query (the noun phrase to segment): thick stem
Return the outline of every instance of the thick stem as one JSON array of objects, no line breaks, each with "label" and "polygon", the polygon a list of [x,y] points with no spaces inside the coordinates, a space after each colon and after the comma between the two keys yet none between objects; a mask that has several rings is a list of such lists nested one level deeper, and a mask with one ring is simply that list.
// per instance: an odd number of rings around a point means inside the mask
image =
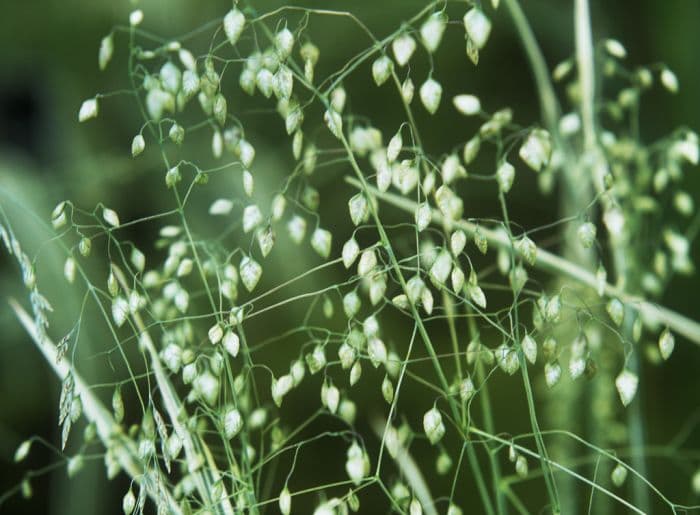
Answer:
[{"label": "thick stem", "polygon": [[[653,327],[663,325],[700,346],[700,323],[690,319],[665,307],[652,303],[639,296],[627,293],[623,289],[604,282],[601,286],[604,297],[615,298],[637,310],[646,324]],[[572,280],[581,285],[597,290],[600,283],[593,273],[551,252],[538,248],[534,267]],[[355,177],[346,177],[346,182],[365,191],[375,198],[406,212],[413,214],[418,207],[417,203],[402,196],[387,192],[382,192],[365,182],[364,186]],[[462,229],[468,236],[473,236],[477,231],[492,245],[499,248],[511,249],[510,239],[504,234],[462,219],[449,222],[455,227]],[[446,222],[442,214],[438,209],[431,209],[431,220],[433,224],[440,226]]]},{"label": "thick stem", "polygon": [[64,380],[69,374],[73,377],[75,394],[80,398],[85,418],[90,422],[95,424],[96,432],[106,449],[112,450],[121,467],[133,480],[144,488],[155,503],[166,503],[170,514],[181,515],[182,511],[168,489],[162,487],[164,480],[159,477],[160,471],[149,464],[144,465],[138,457],[138,452],[136,443],[128,437],[114,420],[110,413],[93,393],[91,389],[65,357],[60,357],[55,344],[47,337],[41,337],[34,321],[18,303],[11,299],[10,304],[17,317],[37,347],[43,354],[47,362],[54,370],[60,380]]},{"label": "thick stem", "polygon": [[[576,55],[579,85],[581,90],[581,114],[584,139],[584,151],[586,155],[595,156],[600,154],[596,136],[595,97],[596,99],[595,82],[594,51],[592,41],[589,0],[575,0],[575,11]],[[642,449],[644,445],[643,417],[640,392],[636,401],[627,411],[630,442],[633,449]],[[611,242],[614,269],[619,283],[629,289],[635,287],[627,263],[629,256],[625,255],[625,247],[612,235]],[[643,486],[635,482],[632,487],[635,504],[645,512],[649,511],[650,503],[648,492]],[[625,339],[631,340],[633,310],[627,306],[624,326],[622,329]],[[635,453],[632,458],[633,465],[638,472],[646,476],[646,461],[643,453]],[[639,376],[641,371],[637,354],[633,351],[625,366]]]}]

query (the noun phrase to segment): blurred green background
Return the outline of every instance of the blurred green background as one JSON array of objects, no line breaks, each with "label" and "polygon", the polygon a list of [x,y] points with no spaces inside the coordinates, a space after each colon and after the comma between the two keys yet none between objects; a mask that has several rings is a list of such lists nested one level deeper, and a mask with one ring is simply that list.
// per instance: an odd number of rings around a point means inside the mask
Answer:
[{"label": "blurred green background", "polygon": [[[45,228],[51,211],[59,200],[70,199],[89,212],[99,201],[117,209],[123,221],[172,208],[171,197],[164,195],[162,166],[155,155],[132,161],[129,151],[131,140],[142,124],[132,99],[122,95],[103,101],[99,118],[88,125],[77,124],[77,111],[84,98],[128,87],[125,34],[116,34],[114,60],[104,73],[96,68],[99,40],[117,24],[124,24],[134,4],[127,1],[46,0],[39,2],[8,2],[0,26],[0,199],[25,247],[41,254],[39,284],[57,307],[50,332],[56,339],[73,327],[83,295],[66,288],[62,276],[63,258],[55,246],[43,246],[52,234]],[[674,97],[656,89],[643,99],[642,134],[649,141],[682,124],[700,130],[700,70],[698,66],[700,2],[688,0],[592,1],[594,38],[615,37],[628,47],[628,63],[645,64],[664,61],[676,72],[682,88]],[[11,295],[26,301],[16,263],[0,252],[0,494],[16,485],[28,470],[42,468],[59,457],[37,444],[26,463],[12,465],[13,452],[21,441],[35,433],[56,445],[61,435],[56,423],[60,384],[17,323],[6,302]],[[508,15],[502,8],[495,17],[495,31],[477,69],[466,61],[460,31],[449,31],[435,65],[447,97],[466,89],[482,96],[495,109],[509,104],[524,125],[538,119],[539,110],[529,71]],[[679,337],[675,356],[662,368],[646,366],[642,395],[649,444],[665,444],[698,413],[700,349]],[[90,462],[77,480],[69,481],[63,466],[32,481],[35,496],[27,502],[16,497],[0,507],[2,513],[42,513],[61,514],[118,513],[126,484],[123,478],[107,483],[100,458]],[[172,38],[223,15],[230,7],[231,1],[142,1],[138,6],[145,11],[145,29]],[[573,52],[572,0],[527,0],[522,3],[551,67]],[[425,4],[419,0],[298,1],[296,5],[353,11],[379,37],[390,33]],[[249,117],[245,128],[257,149],[260,168],[265,170],[257,185],[277,184],[291,164],[289,143],[278,126],[268,129],[269,117]],[[368,45],[348,23],[311,23],[310,30],[321,49],[321,69],[336,70],[357,50]],[[351,106],[385,128],[398,111],[387,92],[375,89],[366,66],[346,82]],[[316,180],[322,199],[322,225],[334,229],[342,222],[351,188],[337,185],[342,170]],[[690,493],[689,470],[676,470],[673,464],[651,462],[651,480],[677,502],[700,502]],[[557,200],[543,202],[525,194],[510,199],[513,219],[528,228],[557,219]],[[695,319],[700,318],[697,296],[700,277],[674,279],[663,303]],[[437,155],[459,140],[459,119],[442,111],[438,122],[423,132],[426,145]],[[111,373],[96,327],[93,341],[81,350],[91,378]],[[273,252],[271,260],[288,278],[316,259],[307,247],[293,251],[294,260],[283,259],[283,251]],[[499,409],[496,426],[506,431],[526,430],[523,409]],[[124,235],[148,251],[158,227],[143,225]],[[515,382],[503,380],[493,382],[495,406],[508,407]],[[467,205],[477,216],[498,216],[492,203],[475,195]],[[303,313],[303,309],[274,312],[279,328],[291,326]],[[700,176],[695,169],[686,178],[688,192],[700,203]],[[320,285],[342,279],[340,268],[313,278]],[[260,13],[288,4],[280,1],[258,0],[253,3]],[[700,447],[700,436],[693,425],[687,446]],[[238,92],[228,107],[234,113],[245,98]],[[196,199],[195,205],[207,206],[213,192]],[[294,420],[293,398],[283,409]],[[200,40],[192,51],[206,51],[206,41]],[[472,481],[466,478],[464,499],[473,489]],[[205,217],[192,214],[194,223],[204,224]],[[29,210],[38,214],[45,226],[28,214]],[[277,359],[286,362],[297,350]],[[336,243],[348,237],[339,230]],[[425,455],[431,468],[433,455]],[[376,402],[377,382],[371,402]],[[266,277],[268,287],[275,278]]]}]

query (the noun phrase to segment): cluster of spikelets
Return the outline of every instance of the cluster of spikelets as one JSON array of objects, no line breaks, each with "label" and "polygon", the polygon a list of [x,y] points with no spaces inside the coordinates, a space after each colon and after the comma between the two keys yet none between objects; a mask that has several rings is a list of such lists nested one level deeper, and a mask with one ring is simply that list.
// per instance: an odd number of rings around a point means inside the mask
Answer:
[{"label": "cluster of spikelets", "polygon": [[[498,368],[510,375],[541,362],[546,385],[555,387],[566,370],[572,379],[594,376],[596,342],[583,331],[564,346],[553,330],[565,319],[580,316],[585,309],[561,290],[536,295],[526,291],[530,270],[552,262],[526,232],[515,236],[507,223],[488,225],[466,219],[458,186],[474,176],[493,182],[503,203],[516,183],[518,160],[538,174],[544,194],[550,191],[567,158],[550,130],[518,126],[509,107],[489,113],[471,91],[455,96],[448,108],[483,122],[458,152],[432,159],[417,144],[414,122],[399,123],[385,146],[381,129],[349,123],[344,109],[348,95],[340,79],[318,82],[314,74],[321,50],[285,24],[273,34],[264,23],[235,8],[223,17],[224,43],[240,49],[245,33],[255,24],[270,44],[242,59],[237,82],[243,92],[274,100],[298,166],[266,207],[255,202],[255,147],[230,109],[222,86],[234,67],[211,55],[199,59],[176,40],[149,51],[130,45],[130,75],[142,79],[136,90],[147,120],[130,145],[134,158],[151,147],[183,146],[188,131],[178,117],[196,99],[212,131],[211,150],[215,160],[233,159],[240,165],[245,206],[238,214],[239,199],[220,198],[211,203],[209,215],[234,219],[242,231],[240,248],[202,253],[185,223],[161,227],[158,246],[167,249],[167,259],[151,267],[143,250],[117,241],[122,222],[115,210],[102,206],[94,213],[103,227],[91,235],[70,202],[61,202],[51,215],[52,226],[67,239],[72,231],[79,236],[63,268],[67,281],[85,280],[100,307],[108,300],[114,331],[131,327],[157,381],[161,402],[145,398],[142,422],[124,431],[125,409],[120,387],[114,391],[111,411],[103,408],[65,358],[70,334],[55,346],[55,362],[63,381],[60,411],[64,447],[72,426],[83,414],[88,420],[86,442],[98,436],[106,447],[105,461],[109,478],[124,470],[135,481],[122,500],[125,514],[142,511],[148,495],[162,512],[186,513],[202,507],[209,512],[257,511],[258,500],[252,472],[257,462],[292,448],[292,443],[275,419],[274,410],[308,376],[324,375],[320,390],[321,407],[345,422],[351,434],[345,464],[350,490],[342,497],[321,498],[316,515],[343,513],[360,508],[356,487],[376,480],[368,451],[353,428],[357,407],[335,370],[346,370],[350,387],[362,379],[363,363],[385,375],[380,390],[395,417],[398,394],[407,363],[406,350],[385,344],[379,311],[389,304],[412,318],[430,352],[431,344],[421,318],[446,310],[445,297],[490,322],[488,297],[468,253],[470,243],[483,255],[495,251],[495,262],[516,300],[522,294],[532,299],[532,328],[516,338],[508,327],[502,344],[492,349],[475,337],[463,350],[468,367]],[[350,277],[341,305],[349,323],[338,346],[321,340],[271,379],[268,391],[258,391],[249,373],[254,364],[244,329],[264,270],[265,258],[273,251],[278,231],[285,231],[295,244],[307,242],[322,259],[334,258],[337,252]],[[592,165],[611,245],[623,247],[645,233],[644,220],[661,209],[657,196],[668,195],[682,220],[694,212],[692,197],[677,188],[685,163],[698,163],[698,137],[689,130],[677,131],[648,149],[612,130],[600,132],[601,149]],[[324,107],[322,121],[345,153],[359,191],[348,200],[349,220],[361,231],[379,236],[375,244],[362,246],[355,235],[339,246],[330,231],[318,225],[319,193],[309,182],[323,152],[304,136],[322,122],[305,117],[305,94]],[[360,58],[368,64],[353,73],[368,73],[378,87],[393,83],[407,112],[413,109],[416,87],[409,72],[404,80],[398,78],[421,46],[428,53],[437,52],[450,19],[431,5]],[[624,121],[659,72],[661,84],[674,93],[679,85],[667,68],[625,70],[625,47],[611,39],[601,45],[604,74],[624,77],[630,84],[602,106],[613,125]],[[688,242],[679,226],[668,225],[655,234],[664,244],[648,255],[636,256],[643,292],[658,297],[673,273],[692,273]],[[383,447],[397,459],[421,429],[429,442],[441,448],[437,471],[447,473],[453,463],[440,444],[448,430],[440,402],[425,407],[422,429],[388,422],[382,434]],[[630,310],[623,285],[611,287],[602,263],[595,275],[594,285],[614,326],[621,327],[632,313],[632,341],[639,342],[645,324],[653,329],[663,323]],[[6,248],[19,260],[35,314],[36,339],[49,349],[47,314],[51,306],[37,290],[32,262],[9,230],[1,227]],[[383,199],[404,210],[421,242],[416,256],[397,256],[378,214]],[[92,284],[79,260],[90,257],[93,239],[104,234],[121,250],[123,264],[110,263],[106,285]],[[491,22],[481,8],[469,6],[462,20],[468,58],[476,65],[491,35]],[[207,182],[208,174],[190,163],[166,163],[164,180],[178,200]],[[395,506],[414,514],[436,511],[416,491],[416,486],[397,479],[387,492]],[[479,379],[468,374],[437,386],[451,407],[468,405],[480,388]],[[430,115],[443,107],[443,88],[433,73],[418,80],[418,100]],[[560,117],[557,137],[576,152],[581,136],[581,118],[574,112]],[[602,251],[596,224],[582,212],[577,232],[582,248]],[[204,287],[212,303],[208,325],[187,316],[193,309],[193,290]],[[624,406],[636,396],[638,378],[624,367],[614,381]],[[484,148],[494,148],[496,157],[493,173],[481,176],[470,170]],[[508,455],[518,476],[528,476],[526,454],[511,444]],[[671,330],[661,327],[657,355],[668,360],[675,344]],[[101,40],[98,65],[104,70],[115,51],[113,33]],[[85,101],[78,112],[80,122],[98,117],[100,96]],[[290,514],[293,496],[286,485],[276,498],[281,512]],[[569,59],[554,69],[554,80],[565,82],[575,64]],[[138,10],[130,15],[130,38],[137,36],[144,15]],[[225,452],[213,454],[205,429],[213,428]],[[270,440],[266,450],[253,447],[251,435],[259,430]],[[628,469],[620,464],[612,473],[615,484],[622,484]],[[79,454],[68,462],[69,473],[75,474],[82,464]],[[574,104],[580,93],[576,80],[566,88]],[[505,141],[517,142],[517,157],[503,151]],[[186,416],[186,406],[192,402],[205,416]],[[157,341],[146,328],[156,324],[165,328]],[[334,307],[328,298],[322,307],[330,319]],[[30,451],[28,441],[17,452],[18,461]],[[447,514],[456,515],[462,510],[450,501]],[[297,191],[288,185],[300,177],[304,186]],[[174,385],[178,375],[185,390],[179,393]],[[402,267],[400,261],[409,259],[416,266]],[[584,312],[593,321],[603,315]],[[443,369],[433,350],[435,368]]]}]

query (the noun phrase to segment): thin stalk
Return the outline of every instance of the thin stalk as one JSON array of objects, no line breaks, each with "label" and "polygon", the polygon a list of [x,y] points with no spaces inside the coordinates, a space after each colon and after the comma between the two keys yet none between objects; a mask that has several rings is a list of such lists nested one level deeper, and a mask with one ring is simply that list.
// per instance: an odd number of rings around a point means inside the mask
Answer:
[{"label": "thin stalk", "polygon": [[[575,0],[575,11],[576,56],[581,94],[581,111],[585,152],[595,155],[600,153],[596,136],[594,51],[592,41],[589,0]],[[627,411],[627,418],[630,429],[629,435],[632,448],[642,448],[644,444],[644,431],[642,418],[641,393],[640,391],[635,402]],[[628,258],[622,245],[612,236],[611,241],[613,257],[613,265],[619,282],[629,288],[634,287],[627,263]],[[633,482],[632,488],[635,504],[645,512],[649,511],[650,501],[647,489],[637,482]],[[633,466],[641,474],[646,476],[647,469],[644,455],[640,453],[632,457]],[[625,324],[622,329],[624,337],[631,340],[632,326],[632,309],[626,308]],[[638,358],[633,350],[625,366],[639,376],[641,371]]]},{"label": "thin stalk", "polygon": [[[624,303],[635,307],[646,324],[651,326],[662,324],[700,346],[700,323],[667,308],[650,302],[639,296],[631,294],[609,283],[603,283],[601,287],[603,296],[618,299]],[[595,275],[587,270],[551,252],[538,248],[534,267],[561,276],[566,277],[584,286],[597,290],[600,283]],[[418,205],[413,201],[393,193],[381,191],[365,182],[365,187],[354,177],[346,177],[346,182],[356,187],[366,189],[367,193],[384,202],[408,213],[414,213]],[[511,249],[511,243],[507,235],[462,219],[450,223],[461,229],[469,236],[473,236],[478,230],[488,243],[498,248]],[[431,208],[432,223],[439,226],[446,222],[440,211]]]},{"label": "thin stalk", "polygon": [[[518,352],[518,356],[528,407],[528,411],[532,428],[544,473],[545,484],[552,504],[552,513],[561,513],[559,495],[555,478],[549,462],[549,458],[537,417],[535,404],[525,358],[522,352]],[[505,199],[504,192],[499,192],[499,198],[506,230],[510,243],[511,268],[515,268],[515,255],[514,240]],[[513,305],[512,309],[513,317],[513,329],[515,342],[520,343],[519,328],[519,319],[518,302],[519,290],[513,289]]]},{"label": "thin stalk", "polygon": [[[449,385],[429,335],[415,304],[411,301],[409,305],[412,316],[416,322],[420,334],[430,358],[452,412],[453,419],[456,421],[460,420],[459,410],[453,397],[449,395]],[[373,202],[369,202],[370,212],[380,237],[384,249],[388,254],[392,268],[399,281],[402,290],[410,300],[406,281],[389,239]],[[485,488],[483,478],[471,441],[467,450],[470,463],[486,510],[489,514],[493,513],[493,505],[488,492]],[[367,183],[345,136],[341,132],[341,141],[346,150],[351,165],[357,177],[356,183],[365,193],[369,198],[374,188]]]},{"label": "thin stalk", "polygon": [[[560,171],[560,211],[564,219],[575,217],[586,210],[593,197],[590,178],[578,163],[581,159],[559,134],[558,124],[560,109],[546,62],[532,30],[517,0],[507,0],[506,4],[511,14],[532,69],[540,101],[542,116],[546,127],[552,135],[555,144],[562,152],[567,163]],[[546,413],[550,423],[557,425],[575,420],[578,414],[575,410],[575,399],[581,396],[581,385],[575,382],[567,382],[547,396]],[[591,252],[585,252],[578,243],[574,229],[568,225],[563,232],[562,256],[588,270],[592,270],[595,264]],[[561,508],[568,513],[576,513],[576,507],[572,500],[576,497],[573,481],[565,477],[562,483],[562,501],[566,504]],[[573,451],[569,442],[566,441],[553,445],[552,452],[554,456],[569,456]]]},{"label": "thin stalk", "polygon": [[[131,317],[139,333],[139,344],[144,347],[149,356],[151,366],[163,400],[164,406],[174,430],[182,440],[189,469],[194,472],[195,483],[203,501],[209,506],[217,508],[227,515],[233,515],[233,508],[231,504],[225,487],[221,481],[221,475],[212,459],[211,454],[202,440],[192,435],[182,420],[183,407],[163,367],[154,344],[138,312],[134,312]],[[117,266],[113,264],[112,268],[121,286],[128,295],[129,285],[123,273]],[[218,482],[221,486],[221,493],[219,499],[215,499],[212,495]],[[208,467],[201,466],[200,459],[208,461]]]},{"label": "thin stalk", "polygon": [[[486,381],[482,360],[478,358],[475,363],[475,371],[479,392],[478,396],[483,420],[484,427],[491,433],[495,433],[495,426],[493,417],[491,400],[488,385]],[[496,493],[496,500],[499,513],[507,513],[507,507],[503,502],[503,495],[501,482],[502,476],[500,464],[494,451],[486,446],[486,448],[489,459],[491,470],[493,488]],[[469,330],[473,339],[481,340],[478,328],[472,316],[467,316]],[[467,304],[467,314],[469,315],[470,308]]]},{"label": "thin stalk", "polygon": [[[629,502],[595,482],[567,467],[555,461],[548,459],[548,463],[553,467],[563,472],[588,485],[592,488],[603,493],[621,504],[627,508],[632,512],[642,515],[645,513],[640,510]],[[484,431],[472,426],[470,429],[471,432],[483,438],[489,439],[504,445],[513,445],[514,449],[523,454],[535,458],[539,457],[538,453],[531,450],[525,447]]]},{"label": "thin stalk", "polygon": [[163,487],[164,480],[160,478],[160,471],[147,461],[145,465],[138,457],[138,451],[136,443],[123,432],[110,413],[102,404],[72,365],[65,357],[60,357],[56,345],[47,336],[41,337],[34,321],[18,302],[10,298],[9,303],[16,316],[58,377],[62,382],[69,374],[73,377],[75,394],[80,398],[85,418],[90,422],[95,424],[96,432],[106,449],[111,449],[122,468],[137,484],[146,489],[149,496],[157,504],[165,502],[170,514],[181,515],[183,512],[168,489]]},{"label": "thin stalk", "polygon": [[[421,504],[425,515],[437,515],[434,501],[428,485],[425,480],[420,468],[407,449],[399,443],[396,454],[392,456],[403,476],[406,480]],[[385,429],[390,423],[390,418],[383,420],[380,418],[375,418],[372,422],[372,428],[377,436],[383,439],[386,432]]]}]

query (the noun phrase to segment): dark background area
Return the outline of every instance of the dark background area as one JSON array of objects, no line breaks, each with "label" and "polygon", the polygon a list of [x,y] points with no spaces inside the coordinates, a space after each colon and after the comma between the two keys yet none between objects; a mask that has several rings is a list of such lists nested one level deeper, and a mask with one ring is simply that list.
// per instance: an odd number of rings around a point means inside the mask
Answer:
[{"label": "dark background area", "polygon": [[[42,255],[42,288],[50,299],[60,299],[51,334],[57,338],[71,328],[81,307],[82,293],[67,290],[62,279],[62,258],[55,248],[43,246],[51,234],[25,211],[32,210],[45,222],[59,200],[69,199],[89,211],[100,201],[115,208],[125,220],[172,208],[170,198],[163,195],[161,164],[156,155],[133,161],[129,153],[131,139],[142,123],[132,98],[114,97],[101,103],[100,117],[86,125],[76,122],[80,103],[95,94],[127,87],[125,34],[116,34],[114,59],[104,73],[96,68],[99,41],[116,24],[125,22],[133,5],[127,1],[46,0],[41,2],[10,2],[0,24],[0,197],[26,247]],[[626,44],[629,64],[667,63],[680,79],[680,92],[671,96],[657,88],[643,98],[641,123],[643,139],[652,141],[682,124],[700,131],[700,72],[698,68],[700,2],[688,0],[593,1],[594,38],[614,37]],[[29,470],[40,469],[61,458],[41,445],[35,445],[28,460],[17,466],[11,461],[19,442],[36,434],[55,445],[61,438],[56,422],[60,385],[7,306],[6,299],[12,296],[27,300],[15,262],[2,252],[0,264],[0,494],[16,485]],[[491,111],[509,104],[524,125],[539,118],[539,107],[527,63],[507,13],[502,7],[494,17],[494,33],[477,69],[464,58],[462,30],[449,30],[434,66],[445,91],[444,100],[466,89],[480,95]],[[645,366],[642,402],[650,445],[664,445],[698,412],[700,352],[694,344],[677,337],[676,353],[664,367]],[[119,513],[126,480],[106,481],[101,458],[96,454],[76,480],[68,480],[64,465],[33,480],[34,496],[29,502],[15,498],[0,507],[2,513],[48,513],[52,514]],[[523,5],[550,67],[573,53],[572,1],[526,0]],[[144,28],[166,37],[175,37],[225,14],[231,3],[152,0],[139,4],[145,13]],[[318,1],[295,2],[303,6],[350,10],[380,38],[392,32],[425,4],[416,0]],[[393,91],[375,89],[366,65],[346,82],[351,110],[371,116],[372,122],[392,134],[391,124],[398,113]],[[338,69],[354,52],[368,44],[348,22],[312,23],[310,29],[321,50],[321,67],[327,71]],[[277,151],[290,145],[278,124],[270,131],[269,118],[252,116],[245,123],[270,179],[262,178],[257,187],[262,190],[267,180],[279,182],[292,157]],[[322,219],[327,227],[341,226],[351,188],[338,183],[343,173],[316,178],[322,197]],[[679,470],[673,465],[652,462],[651,481],[676,501],[692,504],[700,501],[690,491],[690,470]],[[536,200],[522,193],[509,199],[514,220],[525,227],[536,227],[558,218],[557,200]],[[424,131],[424,143],[435,155],[448,151],[465,129],[464,122],[443,108],[437,122]],[[674,279],[662,303],[694,319],[700,318],[697,300],[700,276]],[[93,367],[86,375],[95,378],[110,367],[98,353],[104,351],[98,325],[88,330],[84,358]],[[298,273],[314,260],[312,250],[293,249],[294,260],[284,260],[279,251],[271,257],[282,278]],[[512,408],[499,411],[497,426],[514,433],[529,428],[520,398]],[[499,215],[491,199],[473,193],[469,199],[470,216],[495,217]],[[522,387],[507,378],[492,383],[495,406],[510,404],[512,391]],[[127,235],[146,250],[158,227],[139,226]],[[696,168],[686,175],[686,190],[700,203],[700,176]],[[283,410],[293,427],[297,404],[304,405],[302,392],[287,401]],[[277,312],[279,328],[293,325],[304,311]],[[342,270],[334,269],[314,279],[320,284],[342,280]],[[262,0],[253,2],[261,13],[281,6],[285,2]],[[367,398],[377,403],[380,378],[371,378]],[[305,456],[310,463],[334,447],[330,442]],[[233,111],[247,98],[231,85]],[[688,446],[700,447],[700,437],[693,427]],[[347,235],[338,234],[334,248],[336,254]],[[296,355],[296,350],[275,359],[284,363]],[[534,179],[524,185],[536,196]],[[423,111],[418,123],[426,126],[429,118]],[[206,51],[206,41],[200,40],[196,51]],[[468,479],[464,499],[474,487]],[[196,200],[204,207],[211,197]],[[433,454],[424,456],[432,468]],[[207,219],[192,217],[195,225]],[[691,255],[699,256],[697,242]],[[418,415],[412,425],[419,428]]]}]

